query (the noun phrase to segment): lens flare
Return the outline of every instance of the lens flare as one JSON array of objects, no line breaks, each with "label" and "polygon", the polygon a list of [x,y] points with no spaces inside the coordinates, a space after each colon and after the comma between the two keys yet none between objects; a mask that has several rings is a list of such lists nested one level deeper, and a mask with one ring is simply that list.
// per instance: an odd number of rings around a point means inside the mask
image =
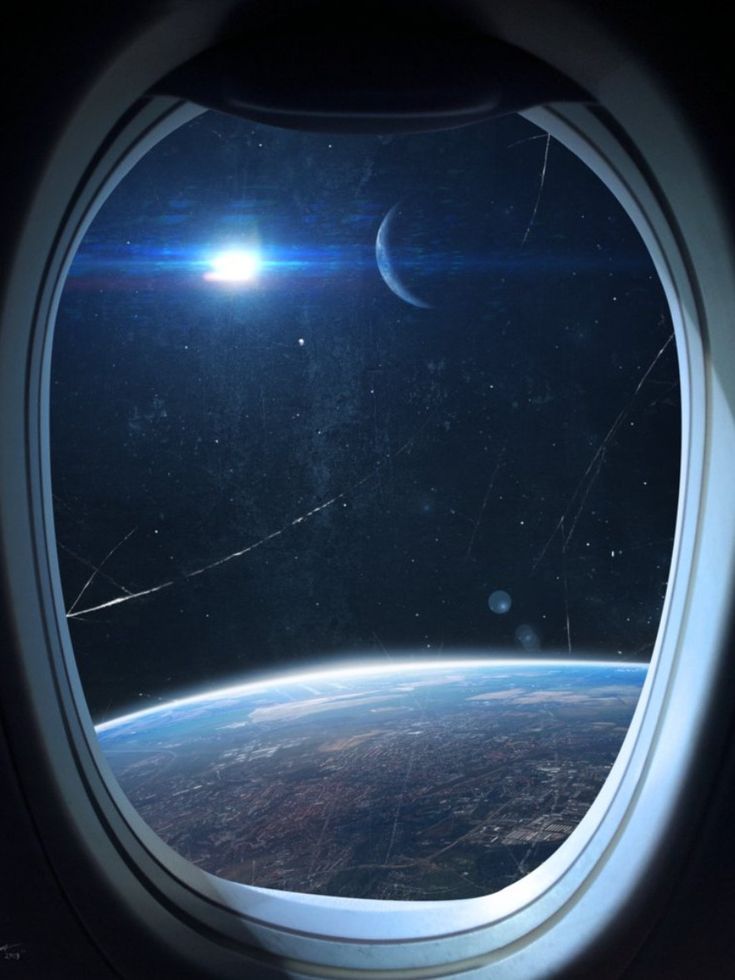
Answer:
[{"label": "lens flare", "polygon": [[262,266],[262,261],[258,252],[254,250],[238,249],[231,249],[219,253],[213,256],[210,261],[210,270],[203,275],[207,281],[227,283],[253,283],[257,278]]}]

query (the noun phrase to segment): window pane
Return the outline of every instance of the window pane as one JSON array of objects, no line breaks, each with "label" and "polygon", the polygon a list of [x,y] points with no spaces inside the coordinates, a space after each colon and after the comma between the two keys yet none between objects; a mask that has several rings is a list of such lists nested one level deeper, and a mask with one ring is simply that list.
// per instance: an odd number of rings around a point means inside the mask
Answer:
[{"label": "window pane", "polygon": [[566,149],[520,116],[451,131],[401,136],[332,136],[275,129],[207,112],[157,145],[114,190],[81,243],[62,295],[53,348],[51,418],[55,519],[67,616],[84,691],[112,769],[146,822],[178,851],[209,871],[247,883],[291,890],[376,898],[439,899],[488,894],[538,866],[568,835],[596,795],[622,743],[655,641],[671,555],[678,491],[680,412],[676,348],[662,287],[637,231],[607,187]]}]

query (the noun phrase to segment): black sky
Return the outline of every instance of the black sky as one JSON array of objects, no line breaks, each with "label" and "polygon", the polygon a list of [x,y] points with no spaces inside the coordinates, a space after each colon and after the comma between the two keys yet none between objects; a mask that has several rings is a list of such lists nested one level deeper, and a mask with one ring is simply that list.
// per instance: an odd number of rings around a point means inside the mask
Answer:
[{"label": "black sky", "polygon": [[[114,190],[85,237],[63,293],[53,347],[51,425],[52,472],[59,559],[72,639],[89,705],[95,718],[263,671],[363,654],[390,658],[515,651],[520,655],[612,656],[645,661],[652,651],[668,574],[678,495],[680,413],[676,351],[663,290],[637,231],[606,187],[568,151],[519,116],[452,131],[399,137],[331,136],[276,130],[207,112],[160,143]],[[205,280],[208,257],[233,244],[259,251],[265,263],[255,282],[237,285]],[[382,219],[397,202],[401,206],[391,242],[394,273],[432,306],[419,309],[390,292],[375,262],[375,238]],[[487,597],[499,588],[511,595],[509,611],[492,612]]]}]

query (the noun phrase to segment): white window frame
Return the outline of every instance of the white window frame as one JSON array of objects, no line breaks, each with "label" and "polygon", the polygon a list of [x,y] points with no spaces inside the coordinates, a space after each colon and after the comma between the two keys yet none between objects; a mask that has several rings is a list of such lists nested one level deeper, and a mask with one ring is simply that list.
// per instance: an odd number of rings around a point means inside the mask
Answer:
[{"label": "white window frame", "polygon": [[[264,976],[275,962],[291,976],[462,976],[515,980],[564,972],[599,945],[651,876],[662,876],[668,837],[686,825],[723,661],[730,599],[735,590],[735,512],[727,492],[731,460],[735,458],[735,352],[729,336],[733,294],[733,249],[706,166],[665,95],[626,63],[597,86],[609,117],[579,105],[560,105],[526,114],[580,156],[614,192],[642,234],[664,286],[675,327],[682,385],[682,460],[678,519],[670,579],[651,670],[623,748],[600,795],[569,839],[534,872],[493,896],[450,902],[404,903],[299,895],[243,886],[212,877],[176,855],[149,830],[118,789],[99,750],[79,682],[61,600],[50,492],[48,412],[51,326],[70,259],[101,200],[150,146],[198,111],[162,97],[146,103],[98,150],[105,124],[101,92],[92,93],[75,120],[86,136],[74,146],[75,129],[50,163],[10,274],[0,347],[0,529],[11,570],[9,600],[32,709],[28,722],[44,746],[57,793],[89,861],[143,934],[153,932],[163,944],[184,935],[185,957],[205,976],[240,976],[246,963],[257,963]],[[135,100],[134,85],[117,104]],[[658,145],[647,131],[656,121]]]}]

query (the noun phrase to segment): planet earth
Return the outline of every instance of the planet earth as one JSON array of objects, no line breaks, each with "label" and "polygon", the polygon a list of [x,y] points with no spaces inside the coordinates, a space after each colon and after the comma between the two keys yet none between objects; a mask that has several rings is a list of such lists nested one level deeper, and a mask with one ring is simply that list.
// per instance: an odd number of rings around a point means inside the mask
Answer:
[{"label": "planet earth", "polygon": [[245,884],[305,893],[377,899],[442,900],[488,895],[512,883],[539,865],[569,836],[597,795],[619,751],[646,675],[645,664],[579,661],[457,660],[427,663],[412,662],[284,676],[180,699],[96,726],[101,748],[123,791],[153,831],[180,854],[210,873]]}]

